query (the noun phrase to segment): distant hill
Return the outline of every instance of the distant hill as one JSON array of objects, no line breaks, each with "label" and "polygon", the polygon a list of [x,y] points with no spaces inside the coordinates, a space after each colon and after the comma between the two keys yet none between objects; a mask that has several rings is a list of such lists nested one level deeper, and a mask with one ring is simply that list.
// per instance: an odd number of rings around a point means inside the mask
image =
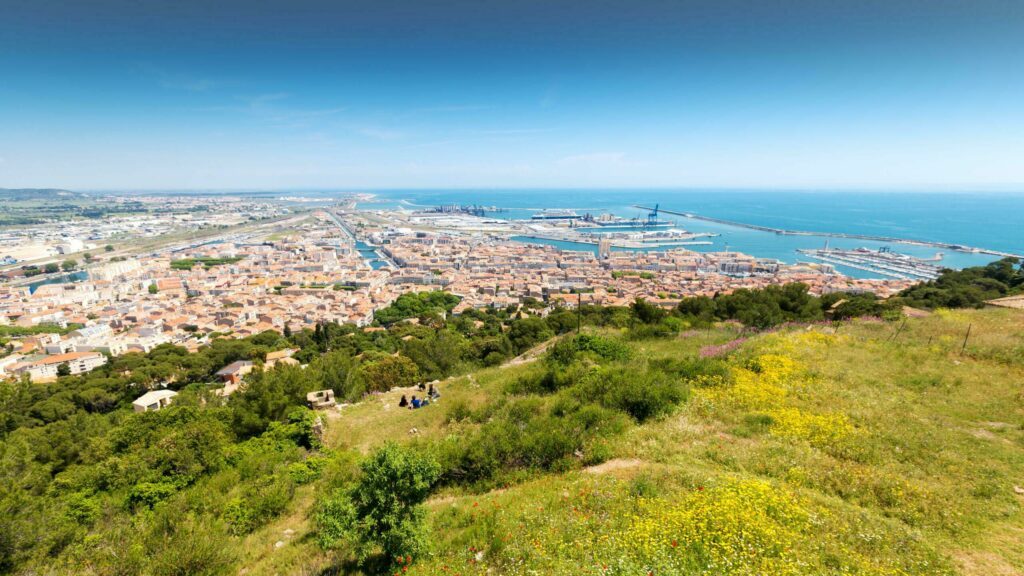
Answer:
[{"label": "distant hill", "polygon": [[76,192],[62,189],[51,189],[47,188],[39,189],[32,188],[22,189],[14,189],[0,188],[0,200],[15,201],[38,200],[52,200],[54,197],[84,199],[88,196],[80,192]]}]

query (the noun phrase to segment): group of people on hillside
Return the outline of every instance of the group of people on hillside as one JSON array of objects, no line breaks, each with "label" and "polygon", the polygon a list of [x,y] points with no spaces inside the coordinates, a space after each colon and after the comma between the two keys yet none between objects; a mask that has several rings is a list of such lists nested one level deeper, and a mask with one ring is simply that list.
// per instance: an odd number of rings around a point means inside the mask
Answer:
[{"label": "group of people on hillside", "polygon": [[403,394],[398,404],[400,408],[418,409],[429,405],[432,401],[436,401],[440,397],[440,393],[431,382],[428,389],[423,383],[418,384],[419,391],[426,391],[425,397],[420,398],[413,394],[411,400],[406,398],[408,397]]}]

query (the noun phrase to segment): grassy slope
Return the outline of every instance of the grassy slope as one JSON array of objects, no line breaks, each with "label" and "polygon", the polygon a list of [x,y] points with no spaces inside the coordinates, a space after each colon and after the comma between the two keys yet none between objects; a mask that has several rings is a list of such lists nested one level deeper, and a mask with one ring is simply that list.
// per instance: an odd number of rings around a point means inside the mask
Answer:
[{"label": "grassy slope", "polygon": [[[845,324],[836,337],[807,337],[803,328],[753,338],[733,355],[737,367],[765,352],[788,358],[800,366],[781,403],[767,408],[732,391],[696,390],[689,403],[672,416],[630,430],[610,447],[614,459],[594,469],[546,475],[484,494],[440,492],[427,503],[435,556],[421,559],[410,573],[530,573],[603,573],[647,497],[663,503],[686,501],[735,480],[762,479],[812,512],[811,527],[794,540],[799,572],[896,573],[1024,574],[1024,496],[1014,493],[1014,485],[1024,486],[1024,313],[990,310],[947,312],[909,321],[893,343],[895,325],[872,322]],[[445,436],[444,406],[456,398],[479,404],[498,396],[506,382],[535,367],[525,364],[485,370],[443,384],[443,401],[429,409],[412,412],[397,409],[397,391],[347,408],[329,422],[328,444],[366,452],[389,438],[404,442]],[[333,560],[311,542],[307,514],[316,486],[301,491],[290,514],[249,537],[240,559],[248,574],[322,573]],[[729,341],[735,329],[723,328],[695,337],[634,343],[643,357],[654,358],[692,354],[704,343]],[[841,433],[823,435],[800,428],[766,428],[762,415],[779,409],[806,415],[838,415]],[[972,337],[963,356],[959,350],[969,324]],[[832,328],[814,327],[813,332],[832,333]]]}]

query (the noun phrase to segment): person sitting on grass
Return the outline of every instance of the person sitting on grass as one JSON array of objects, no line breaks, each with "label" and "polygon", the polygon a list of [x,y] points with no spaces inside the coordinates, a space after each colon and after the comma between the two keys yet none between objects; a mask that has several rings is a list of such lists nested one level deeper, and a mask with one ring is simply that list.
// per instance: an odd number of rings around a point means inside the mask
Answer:
[{"label": "person sitting on grass", "polygon": [[407,397],[403,394],[399,402],[398,406],[401,408],[407,407],[409,404]]},{"label": "person sitting on grass", "polygon": [[421,400],[414,395],[413,395],[411,400],[410,407],[412,409],[416,409],[420,408],[422,404]]},{"label": "person sitting on grass", "polygon": [[440,397],[440,395],[439,391],[435,388],[433,384],[432,383],[429,387],[428,396],[432,399],[436,399]]}]

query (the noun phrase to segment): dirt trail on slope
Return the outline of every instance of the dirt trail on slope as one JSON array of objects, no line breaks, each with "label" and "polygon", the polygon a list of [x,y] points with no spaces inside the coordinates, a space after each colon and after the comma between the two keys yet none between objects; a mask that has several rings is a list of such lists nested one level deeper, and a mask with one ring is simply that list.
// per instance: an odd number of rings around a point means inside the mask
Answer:
[{"label": "dirt trail on slope", "polygon": [[535,361],[552,345],[560,339],[558,337],[554,337],[537,346],[510,360],[501,366],[515,366]]},{"label": "dirt trail on slope", "polygon": [[582,469],[586,473],[601,475],[609,474],[618,471],[636,468],[643,465],[643,461],[633,458],[616,458],[597,465],[592,466]]}]

